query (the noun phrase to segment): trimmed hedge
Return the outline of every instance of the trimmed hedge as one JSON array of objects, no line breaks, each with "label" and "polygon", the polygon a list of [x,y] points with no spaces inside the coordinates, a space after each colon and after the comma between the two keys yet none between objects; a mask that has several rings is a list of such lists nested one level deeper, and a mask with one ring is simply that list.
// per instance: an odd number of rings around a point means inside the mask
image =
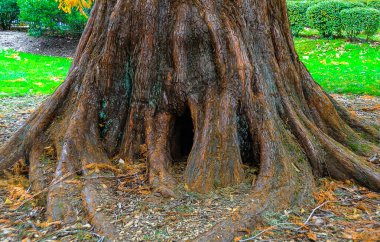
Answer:
[{"label": "trimmed hedge", "polygon": [[373,1],[369,1],[367,5],[368,5],[368,7],[374,8],[380,11],[380,0],[371,0]]},{"label": "trimmed hedge", "polygon": [[292,32],[294,36],[298,36],[301,31],[305,28],[310,26],[306,13],[309,7],[326,0],[294,0],[290,1],[287,1],[287,6],[289,19],[291,27]]},{"label": "trimmed hedge", "polygon": [[380,22],[380,12],[373,8],[362,8],[358,8],[346,9],[341,12],[341,17],[342,23],[347,34],[349,38],[354,38],[358,36],[362,31],[367,35],[367,39],[371,37],[376,33],[379,28]]},{"label": "trimmed hedge", "polygon": [[300,2],[290,1],[292,2],[287,2],[287,6],[289,18],[290,23],[292,32],[294,36],[298,36],[301,31],[306,27],[308,26],[308,19],[306,15],[307,9],[313,4],[309,2]]},{"label": "trimmed hedge", "polygon": [[365,6],[361,3],[342,1],[324,1],[309,7],[306,13],[307,17],[309,20],[311,27],[312,27],[318,30],[320,34],[324,37],[330,38],[336,35],[341,35],[343,28],[342,21],[341,23],[340,13],[342,10],[360,6]]},{"label": "trimmed hedge", "polygon": [[[287,2],[288,15],[292,32],[294,36],[298,36],[301,31],[306,27],[309,27],[317,29],[322,37],[326,37],[330,38],[336,35],[340,36],[344,30],[346,32],[348,37],[351,38],[357,37],[359,33],[364,32],[368,38],[374,35],[378,29],[377,13],[372,9],[368,11],[368,6],[372,6],[374,8],[380,8],[380,0],[293,0]],[[359,8],[353,11],[347,11],[345,10]]]}]

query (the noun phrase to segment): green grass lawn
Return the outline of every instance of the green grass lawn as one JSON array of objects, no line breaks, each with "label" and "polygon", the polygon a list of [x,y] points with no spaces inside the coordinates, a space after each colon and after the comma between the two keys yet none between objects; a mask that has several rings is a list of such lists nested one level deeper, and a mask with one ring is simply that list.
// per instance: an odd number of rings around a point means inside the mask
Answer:
[{"label": "green grass lawn", "polygon": [[363,43],[351,43],[341,39],[333,40],[322,40],[316,39],[296,38],[295,41],[297,50],[301,59],[307,67],[316,81],[326,90],[331,93],[362,94],[380,96],[380,46],[375,44]]},{"label": "green grass lawn", "polygon": [[[331,93],[362,94],[380,96],[380,45],[365,43],[350,43],[343,39],[333,40],[325,40],[305,38],[296,38],[295,41],[297,50],[301,59],[307,67],[316,81],[321,84],[324,89]],[[72,61],[70,58],[52,57],[24,53],[20,53],[9,50],[0,50],[0,97],[9,96],[19,96],[41,94],[51,94],[64,80]]]},{"label": "green grass lawn", "polygon": [[65,78],[67,74],[72,61],[70,58],[54,57],[37,55],[25,53],[21,53],[10,50],[0,50],[0,97],[9,96],[20,96],[42,94],[51,94],[62,82]]}]

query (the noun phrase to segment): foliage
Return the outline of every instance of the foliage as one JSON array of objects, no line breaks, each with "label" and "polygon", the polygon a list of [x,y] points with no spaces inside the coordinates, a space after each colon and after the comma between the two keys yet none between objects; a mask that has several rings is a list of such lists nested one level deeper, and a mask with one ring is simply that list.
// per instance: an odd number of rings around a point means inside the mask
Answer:
[{"label": "foliage", "polygon": [[301,60],[309,70],[316,81],[327,91],[331,93],[360,94],[365,94],[369,95],[380,96],[380,64],[378,55],[380,46],[367,43],[351,43],[341,39],[333,40],[310,39],[300,38],[295,38],[295,45]]},{"label": "foliage", "polygon": [[351,38],[357,37],[361,32],[364,32],[368,38],[374,35],[377,31],[379,27],[380,23],[380,13],[378,10],[371,8],[354,8],[350,9],[342,10],[341,15],[342,23],[347,34]]},{"label": "foliage", "polygon": [[378,10],[380,10],[380,0],[373,0],[368,3],[368,7],[374,8]]},{"label": "foliage", "polygon": [[51,94],[62,82],[67,74],[72,60],[68,58],[43,56],[24,53],[20,53],[9,50],[0,50],[0,96],[20,96],[36,94]]},{"label": "foliage", "polygon": [[84,15],[87,15],[86,10],[91,8],[92,4],[93,4],[94,0],[59,0],[59,8],[63,10],[64,12],[68,13],[72,13],[73,9],[77,9],[78,11]]},{"label": "foliage", "polygon": [[289,20],[291,24],[291,29],[294,36],[298,36],[300,31],[301,31],[306,27],[308,26],[308,19],[306,15],[307,10],[311,4],[310,2],[305,2],[289,1],[288,3],[287,1],[287,6],[289,18]]},{"label": "foliage", "polygon": [[88,19],[79,12],[81,11],[75,10],[69,14],[62,12],[59,8],[59,3],[55,1],[49,0],[41,0],[37,1],[33,0],[17,0],[20,8],[20,17],[22,21],[28,22],[29,26],[29,34],[36,36],[44,35],[81,34],[82,31]]},{"label": "foliage", "polygon": [[[377,22],[377,14],[372,10],[366,10],[363,8],[371,6],[374,8],[378,8],[380,4],[380,0],[299,0],[287,1],[288,14],[293,35],[297,36],[306,29],[304,27],[309,27],[317,29],[322,37],[330,38],[336,36],[341,36],[344,30],[345,30],[350,38],[356,37],[360,33],[364,33],[369,37],[376,33],[378,27]],[[354,8],[359,8],[364,11],[360,12],[356,10],[355,15],[359,16],[358,19],[348,19],[347,13],[345,13],[345,21],[342,21],[341,11]]]},{"label": "foliage", "polygon": [[323,37],[327,37],[331,38],[335,35],[341,35],[343,28],[342,21],[341,23],[340,13],[342,10],[358,6],[364,6],[359,3],[353,3],[341,1],[324,1],[312,6],[308,9],[306,13],[312,27],[318,30]]},{"label": "foliage", "polygon": [[16,20],[19,12],[19,9],[17,5],[17,0],[1,0],[0,3],[0,28],[4,30],[6,30],[10,29],[12,21]]}]

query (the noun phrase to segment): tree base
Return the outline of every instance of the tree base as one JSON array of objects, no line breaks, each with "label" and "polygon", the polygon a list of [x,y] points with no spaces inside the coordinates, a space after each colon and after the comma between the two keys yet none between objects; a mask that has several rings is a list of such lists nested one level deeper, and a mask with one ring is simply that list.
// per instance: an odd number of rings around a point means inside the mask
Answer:
[{"label": "tree base", "polygon": [[314,177],[328,176],[340,180],[351,179],[376,191],[380,191],[380,170],[364,158],[379,150],[380,130],[354,118],[315,83],[295,52],[287,21],[285,1],[234,1],[226,2],[204,0],[195,2],[137,1],[96,1],[90,20],[81,39],[73,65],[66,80],[46,103],[41,106],[7,144],[0,149],[0,170],[8,169],[22,157],[29,165],[29,174],[33,191],[47,191],[47,213],[49,220],[71,222],[76,220],[77,210],[83,211],[97,230],[108,237],[117,239],[117,232],[108,215],[100,207],[104,204],[118,204],[108,199],[113,197],[115,184],[96,174],[119,173],[111,161],[121,159],[131,165],[139,158],[141,145],[146,146],[148,177],[151,188],[165,196],[174,196],[176,183],[171,170],[174,159],[189,152],[183,180],[191,191],[206,193],[218,188],[240,184],[245,178],[243,164],[260,167],[246,206],[235,220],[228,220],[214,227],[199,240],[231,240],[240,228],[251,227],[264,211],[282,209],[299,204],[308,199],[315,186]]}]

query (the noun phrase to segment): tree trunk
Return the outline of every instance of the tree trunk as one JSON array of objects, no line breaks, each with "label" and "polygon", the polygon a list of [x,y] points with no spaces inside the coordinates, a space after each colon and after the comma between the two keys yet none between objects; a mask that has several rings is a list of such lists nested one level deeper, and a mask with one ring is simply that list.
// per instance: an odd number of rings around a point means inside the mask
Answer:
[{"label": "tree trunk", "polygon": [[[139,154],[139,147],[144,143],[148,149],[149,180],[152,188],[166,196],[174,196],[173,189],[177,182],[171,174],[172,160],[188,156],[184,180],[191,190],[204,193],[216,188],[228,186],[242,182],[245,174],[243,163],[259,165],[259,172],[246,208],[242,209],[239,219],[222,222],[200,237],[199,241],[231,240],[242,227],[251,228],[264,211],[287,208],[309,199],[314,187],[314,177],[329,176],[340,180],[351,179],[376,191],[380,191],[380,171],[364,158],[378,149],[380,134],[379,129],[364,124],[340,106],[314,82],[309,73],[296,54],[288,23],[285,0],[191,1],[163,1],[98,0],[93,8],[91,16],[82,37],[67,79],[50,98],[35,112],[21,129],[0,149],[0,170],[7,169],[22,157],[28,161],[34,191],[48,188],[47,203],[48,216],[53,220],[75,221],[75,209],[84,204],[89,218],[99,231],[112,238],[116,232],[106,215],[96,209],[97,204],[106,202],[101,199],[112,192],[113,183],[100,179],[70,179],[49,187],[50,181],[59,181],[68,174],[76,173],[85,178],[93,176],[87,168],[93,164],[111,164],[112,158],[119,157],[131,163]],[[48,155],[53,162],[42,162]],[[55,152],[47,152],[46,147],[52,147]]]}]

